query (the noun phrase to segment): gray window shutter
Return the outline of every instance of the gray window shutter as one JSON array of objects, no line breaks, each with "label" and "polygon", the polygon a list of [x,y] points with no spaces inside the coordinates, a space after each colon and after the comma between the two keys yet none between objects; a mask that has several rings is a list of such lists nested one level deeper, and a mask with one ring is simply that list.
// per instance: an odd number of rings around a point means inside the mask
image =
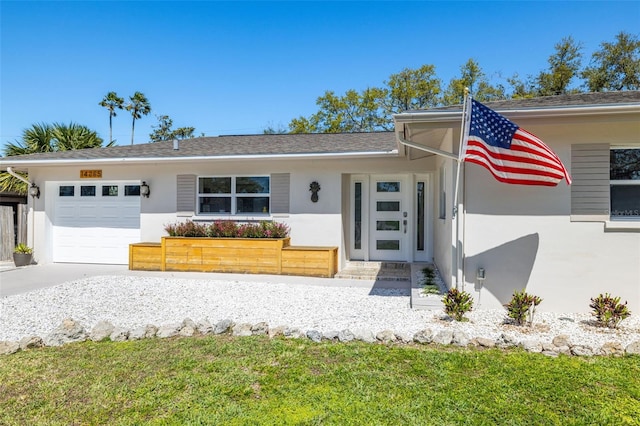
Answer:
[{"label": "gray window shutter", "polygon": [[573,144],[571,148],[571,172],[573,181],[571,187],[571,221],[608,221],[610,216],[610,185],[609,181],[610,165],[610,149],[609,144]]},{"label": "gray window shutter", "polygon": [[177,212],[184,212],[193,214],[195,212],[196,200],[196,175],[177,175],[177,206],[176,208]]},{"label": "gray window shutter", "polygon": [[290,203],[290,173],[275,173],[271,175],[271,213],[289,213]]}]

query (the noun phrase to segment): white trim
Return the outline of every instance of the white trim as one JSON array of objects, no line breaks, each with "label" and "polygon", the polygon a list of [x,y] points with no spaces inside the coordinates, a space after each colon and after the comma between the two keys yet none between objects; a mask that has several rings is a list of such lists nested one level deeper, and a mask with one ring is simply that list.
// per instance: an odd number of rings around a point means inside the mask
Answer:
[{"label": "white trim", "polygon": [[[505,109],[496,108],[494,110],[507,117],[515,119],[522,118],[565,117],[570,116],[586,116],[602,114],[613,114],[636,113],[640,112],[640,104],[636,103],[629,103],[627,104],[605,104],[578,106],[535,108]],[[461,120],[462,114],[462,110],[437,111],[426,111],[407,112],[399,114],[393,115],[394,120],[398,123],[427,122],[448,122]]]},{"label": "white trim", "polygon": [[366,152],[342,153],[323,153],[301,154],[282,154],[264,155],[260,154],[244,155],[208,156],[172,157],[151,157],[133,158],[129,157],[109,158],[79,159],[56,159],[34,160],[16,160],[9,162],[10,157],[6,157],[0,163],[0,167],[13,167],[6,164],[22,166],[38,166],[53,165],[60,166],[74,164],[78,164],[145,163],[169,162],[216,161],[243,160],[278,160],[299,159],[303,160],[308,159],[335,159],[361,157],[362,158],[370,158],[398,156],[398,149],[393,150],[382,152],[378,151]]},{"label": "white trim", "polygon": [[604,221],[604,228],[606,232],[608,230],[611,231],[640,232],[640,221],[631,219],[622,220],[618,219],[616,220]]},{"label": "white trim", "polygon": [[[271,205],[271,175],[242,175],[200,175],[196,177],[196,217],[200,218],[213,217],[232,219],[235,220],[242,216],[251,217],[261,217],[265,219],[270,217]],[[265,193],[237,193],[237,178],[268,178],[269,192]],[[237,203],[238,198],[268,198],[268,212],[237,212],[238,208]],[[215,178],[230,179],[230,193],[201,193],[200,179],[217,179]],[[230,198],[230,212],[204,212],[200,211],[201,205],[200,200],[204,198]]]},{"label": "white trim", "polygon": [[[413,174],[413,186],[412,190],[413,204],[412,209],[414,217],[413,222],[412,242],[411,240],[413,261],[431,262],[433,259],[433,220],[434,208],[433,203],[434,199],[433,194],[433,190],[434,173]],[[417,210],[418,206],[417,201],[417,182],[424,182],[424,219],[425,223],[424,236],[424,251],[417,250],[418,221]]]},{"label": "white trim", "polygon": [[[348,239],[349,243],[349,251],[348,258],[351,260],[358,260],[369,261],[369,241],[368,237],[369,211],[369,175],[351,175],[350,186],[350,195],[349,224],[350,234]],[[361,234],[360,249],[355,248],[355,183],[361,183]]]}]

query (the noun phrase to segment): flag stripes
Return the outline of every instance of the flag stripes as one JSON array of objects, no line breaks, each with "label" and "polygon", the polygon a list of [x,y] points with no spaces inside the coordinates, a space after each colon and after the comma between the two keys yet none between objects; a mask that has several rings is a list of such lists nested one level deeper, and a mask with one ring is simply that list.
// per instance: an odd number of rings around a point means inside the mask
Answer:
[{"label": "flag stripes", "polygon": [[499,114],[476,101],[471,100],[471,120],[464,150],[464,161],[477,164],[487,169],[498,181],[511,184],[555,186],[564,178],[571,185],[571,179],[566,169],[559,158],[547,145],[534,135],[520,128],[514,123]]}]

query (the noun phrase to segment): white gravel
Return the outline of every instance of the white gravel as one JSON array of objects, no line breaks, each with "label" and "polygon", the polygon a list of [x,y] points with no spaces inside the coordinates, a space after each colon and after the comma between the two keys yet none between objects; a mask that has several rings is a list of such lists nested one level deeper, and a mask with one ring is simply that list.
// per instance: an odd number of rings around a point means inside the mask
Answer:
[{"label": "white gravel", "polygon": [[475,311],[468,314],[469,322],[460,323],[448,320],[442,311],[417,311],[410,308],[409,292],[402,290],[374,290],[358,287],[331,287],[302,284],[264,283],[128,276],[102,276],[79,280],[32,292],[0,298],[0,340],[16,341],[23,337],[35,335],[43,337],[52,331],[67,317],[78,321],[89,331],[99,321],[106,320],[117,326],[132,329],[150,324],[158,326],[182,322],[186,317],[196,321],[207,319],[213,324],[223,319],[230,319],[237,323],[251,323],[266,322],[272,327],[282,325],[324,332],[345,330],[369,330],[375,333],[387,329],[393,330],[396,334],[411,335],[428,327],[435,333],[445,329],[465,331],[470,338],[479,337],[494,339],[505,333],[519,341],[535,339],[545,344],[561,333],[568,335],[572,344],[588,345],[595,349],[607,342],[619,342],[625,347],[632,342],[640,341],[640,315],[636,314],[623,321],[617,331],[594,326],[590,314],[569,314],[537,313],[533,328],[505,325],[506,310],[487,310]]}]

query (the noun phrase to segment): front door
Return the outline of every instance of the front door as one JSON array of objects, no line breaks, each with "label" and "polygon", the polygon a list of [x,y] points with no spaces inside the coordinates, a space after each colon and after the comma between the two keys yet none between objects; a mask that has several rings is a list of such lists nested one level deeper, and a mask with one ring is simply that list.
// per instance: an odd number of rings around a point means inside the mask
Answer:
[{"label": "front door", "polygon": [[431,219],[429,201],[431,197],[430,175],[426,174],[414,175],[351,175],[350,232],[350,251],[349,256],[350,260],[381,261],[428,261],[432,259]]},{"label": "front door", "polygon": [[411,198],[408,183],[408,177],[404,175],[354,175],[351,180],[351,235],[350,258],[354,260],[391,261],[404,261],[409,260],[411,247],[410,229],[411,224],[410,209]]},{"label": "front door", "polygon": [[409,235],[408,231],[409,219],[409,208],[406,195],[408,191],[406,178],[400,175],[392,176],[383,176],[373,175],[370,181],[370,214],[369,233],[370,237],[369,252],[369,260],[379,260],[400,261],[407,260],[407,254],[409,246]]}]

